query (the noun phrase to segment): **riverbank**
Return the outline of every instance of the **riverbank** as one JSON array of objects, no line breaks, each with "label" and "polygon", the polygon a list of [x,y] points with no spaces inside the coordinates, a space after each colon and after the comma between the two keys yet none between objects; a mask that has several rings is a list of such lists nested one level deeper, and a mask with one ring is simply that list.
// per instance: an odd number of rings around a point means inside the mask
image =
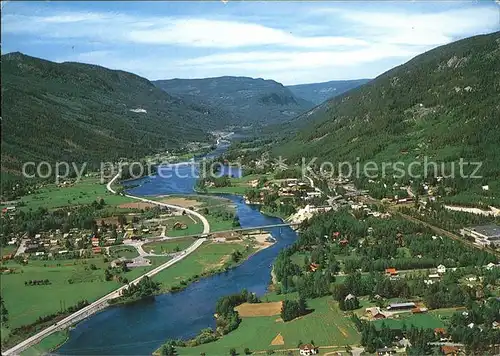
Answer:
[{"label": "riverbank", "polygon": [[43,339],[37,344],[27,349],[19,354],[22,356],[39,356],[49,354],[54,351],[62,345],[68,340],[69,336],[69,330],[63,330],[65,331],[60,331],[53,334]]}]

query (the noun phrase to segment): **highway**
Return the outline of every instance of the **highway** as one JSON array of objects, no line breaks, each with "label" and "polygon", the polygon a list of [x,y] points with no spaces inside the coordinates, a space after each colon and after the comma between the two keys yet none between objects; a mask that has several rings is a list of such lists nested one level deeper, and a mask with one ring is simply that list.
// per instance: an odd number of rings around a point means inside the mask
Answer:
[{"label": "highway", "polygon": [[[50,326],[1,354],[5,356],[10,355],[18,355],[23,351],[32,346],[37,344],[44,338],[57,331],[62,330],[104,308],[108,305],[109,300],[119,297],[121,293],[128,285],[124,285],[87,306],[68,316],[55,324]],[[145,276],[151,277],[174,264],[183,259],[193,252],[207,240],[204,238],[200,238],[180,254],[167,262],[155,268],[135,279],[129,284],[136,284]],[[181,207],[175,205],[167,204],[129,195],[124,195],[130,198],[170,208],[176,210],[184,211],[188,214],[198,217],[203,222],[203,234],[208,234],[210,231],[210,226],[208,220],[202,215],[192,210]],[[116,194],[116,191],[112,189],[111,185],[119,178],[120,172],[107,184],[107,189],[111,192]]]}]

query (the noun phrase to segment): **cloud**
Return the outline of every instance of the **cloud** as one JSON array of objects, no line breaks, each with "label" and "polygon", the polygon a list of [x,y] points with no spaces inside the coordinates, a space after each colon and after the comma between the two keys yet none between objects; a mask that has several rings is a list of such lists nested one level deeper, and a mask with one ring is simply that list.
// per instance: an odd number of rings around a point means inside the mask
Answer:
[{"label": "cloud", "polygon": [[399,11],[390,10],[382,12],[378,11],[349,10],[330,8],[314,11],[318,16],[329,15],[335,15],[352,24],[354,32],[363,31],[365,39],[374,38],[389,44],[418,45],[424,45],[433,46],[448,43],[458,38],[469,36],[473,34],[486,33],[500,29],[500,8],[493,6],[482,6],[478,5],[457,9],[449,9],[431,13],[409,12],[407,8]]},{"label": "cloud", "polygon": [[[164,11],[169,14],[163,17],[161,11],[146,13],[138,9],[132,13],[109,11],[35,11],[30,7],[2,15],[2,30],[5,49],[20,50],[34,46],[44,53],[43,57],[58,61],[80,61],[133,72],[151,79],[163,79],[175,77],[204,77],[224,75],[242,75],[275,79],[288,84],[375,76],[386,70],[438,45],[448,43],[456,39],[500,29],[497,5],[488,6],[468,4],[456,9],[454,4],[432,3],[382,3],[370,4],[362,8],[345,3],[279,3],[249,3],[232,4],[232,12],[217,11],[191,15],[178,11]],[[277,11],[286,10],[285,16]]]},{"label": "cloud", "polygon": [[398,46],[377,44],[357,49],[350,50],[314,51],[298,51],[264,52],[260,51],[250,52],[235,52],[205,56],[190,59],[177,63],[186,66],[199,66],[203,65],[206,68],[251,68],[268,71],[273,71],[277,69],[301,69],[314,67],[318,69],[331,66],[354,66],[382,59],[397,57],[408,58],[421,52],[417,48],[410,49]]},{"label": "cloud", "polygon": [[4,19],[3,32],[10,34],[33,34],[42,35],[48,38],[86,38],[103,41],[153,45],[173,45],[191,47],[214,48],[231,48],[261,46],[268,45],[290,47],[319,48],[337,46],[358,46],[367,45],[366,41],[357,38],[338,36],[305,36],[295,35],[281,29],[270,27],[255,23],[197,18],[149,17],[144,18],[121,14],[97,13],[66,13],[44,17],[37,15],[6,15]]}]

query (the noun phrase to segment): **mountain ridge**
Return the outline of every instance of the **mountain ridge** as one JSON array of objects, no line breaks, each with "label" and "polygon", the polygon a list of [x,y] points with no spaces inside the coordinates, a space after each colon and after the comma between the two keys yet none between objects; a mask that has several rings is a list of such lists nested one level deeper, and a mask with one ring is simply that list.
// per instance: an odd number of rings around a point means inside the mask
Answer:
[{"label": "mountain ridge", "polygon": [[420,161],[426,156],[435,161],[445,163],[445,170],[449,170],[451,162],[457,162],[461,156],[470,161],[481,161],[483,179],[477,180],[456,179],[452,184],[468,189],[482,190],[480,184],[489,184],[491,192],[495,186],[500,191],[499,181],[500,175],[500,131],[499,127],[500,107],[498,101],[500,87],[500,31],[461,40],[436,48],[417,56],[406,63],[389,70],[366,84],[327,101],[295,119],[299,123],[306,118],[315,124],[308,125],[291,138],[284,138],[275,145],[274,152],[296,162],[302,158],[318,157],[318,161],[343,162],[366,162],[372,160],[377,162]]},{"label": "mountain ridge", "polygon": [[2,55],[2,95],[3,105],[2,170],[18,173],[21,165],[27,161],[82,161],[99,162],[103,160],[114,160],[120,157],[140,157],[157,150],[179,148],[184,142],[208,140],[207,130],[215,128],[214,121],[208,119],[207,108],[187,104],[157,88],[147,79],[125,71],[108,69],[102,66],[72,62],[57,63],[23,54],[18,52]]},{"label": "mountain ridge", "polygon": [[356,79],[352,80],[335,80],[317,83],[290,85],[287,86],[295,95],[304,99],[312,102],[317,105],[329,99],[369,82],[372,79]]},{"label": "mountain ridge", "polygon": [[191,101],[196,100],[212,107],[221,108],[230,115],[232,124],[237,125],[261,125],[285,121],[292,117],[296,116],[314,106],[314,104],[296,96],[282,84],[270,79],[228,76],[207,78],[189,79],[174,79],[153,81],[153,83],[171,95]]}]

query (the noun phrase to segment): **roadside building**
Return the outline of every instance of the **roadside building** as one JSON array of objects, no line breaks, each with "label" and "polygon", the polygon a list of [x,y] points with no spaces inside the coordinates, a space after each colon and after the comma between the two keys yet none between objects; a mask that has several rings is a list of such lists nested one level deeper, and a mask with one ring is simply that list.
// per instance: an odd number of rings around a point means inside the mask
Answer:
[{"label": "roadside building", "polygon": [[441,265],[437,266],[437,273],[442,274],[444,274],[446,271],[446,267],[444,265],[440,264]]},{"label": "roadside building", "polygon": [[304,344],[299,346],[299,352],[301,356],[308,356],[318,354],[318,348],[315,346],[311,344]]},{"label": "roadside building", "polygon": [[396,268],[386,268],[385,271],[386,275],[393,276],[397,276],[398,274],[398,270],[397,272]]}]

